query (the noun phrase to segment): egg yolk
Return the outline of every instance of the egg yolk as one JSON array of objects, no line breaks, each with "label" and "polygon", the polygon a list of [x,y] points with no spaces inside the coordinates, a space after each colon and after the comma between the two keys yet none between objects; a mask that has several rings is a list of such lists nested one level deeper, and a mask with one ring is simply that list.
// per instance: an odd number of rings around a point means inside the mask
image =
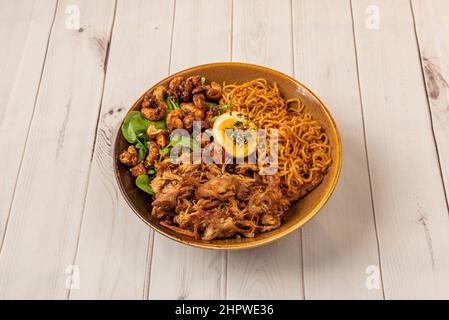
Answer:
[{"label": "egg yolk", "polygon": [[235,157],[246,157],[255,150],[256,142],[256,136],[257,136],[254,124],[240,114],[238,115],[228,113],[220,116],[216,121],[217,126],[214,125],[214,137],[221,146],[225,149],[227,153],[232,155]]}]

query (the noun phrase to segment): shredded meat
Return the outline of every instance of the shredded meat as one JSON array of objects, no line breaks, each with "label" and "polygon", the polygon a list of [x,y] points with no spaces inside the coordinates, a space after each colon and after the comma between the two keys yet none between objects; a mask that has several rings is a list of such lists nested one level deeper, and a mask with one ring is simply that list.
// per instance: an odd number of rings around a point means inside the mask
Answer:
[{"label": "shredded meat", "polygon": [[219,176],[215,177],[201,185],[197,190],[196,195],[197,198],[207,198],[212,199],[225,200],[231,197],[235,197],[237,189],[237,180],[231,175],[227,175],[225,176]]},{"label": "shredded meat", "polygon": [[195,165],[189,164],[175,165],[166,160],[156,164],[157,174],[150,184],[155,193],[152,205],[152,215],[159,219],[163,220],[163,225],[174,230],[182,229],[184,233],[200,239],[207,240],[236,236],[253,237],[258,233],[268,231],[278,227],[283,219],[288,208],[289,202],[283,195],[280,188],[280,179],[276,176],[259,176],[257,171],[249,170],[250,175],[244,175],[227,172],[226,167],[220,167],[214,164],[207,164]]},{"label": "shredded meat", "polygon": [[250,196],[248,204],[248,211],[251,215],[256,216],[266,214],[271,214],[276,213],[276,211],[282,210],[283,207],[287,207],[290,203],[283,195],[279,186],[280,182],[280,178],[277,175],[267,176],[268,181],[266,190],[259,190],[255,192]]},{"label": "shredded meat", "polygon": [[241,174],[243,175],[247,173],[248,172],[258,172],[259,170],[259,168],[257,164],[254,164],[245,163],[241,164],[237,164],[235,167],[235,171],[237,174]]}]

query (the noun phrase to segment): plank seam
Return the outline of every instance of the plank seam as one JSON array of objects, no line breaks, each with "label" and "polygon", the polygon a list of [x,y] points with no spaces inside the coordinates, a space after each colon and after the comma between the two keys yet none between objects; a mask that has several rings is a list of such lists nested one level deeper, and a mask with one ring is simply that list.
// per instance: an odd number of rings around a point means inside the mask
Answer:
[{"label": "plank seam", "polygon": [[368,156],[368,147],[367,143],[365,122],[364,113],[361,85],[359,67],[358,55],[356,38],[355,31],[355,22],[353,8],[352,0],[349,0],[350,9],[352,24],[353,39],[355,55],[355,59],[357,74],[358,87],[360,104],[362,121],[362,127],[364,143],[365,150],[365,154],[367,165],[368,180],[369,182],[370,196],[372,208],[372,213],[374,222],[374,226],[376,238],[379,264],[380,277],[382,288],[382,296],[385,301],[385,292],[382,273],[382,263],[380,251],[380,246],[378,234],[376,217],[375,213],[374,198],[372,188],[371,172],[370,168],[370,164]]},{"label": "plank seam", "polygon": [[168,63],[168,75],[170,75],[171,70],[172,58],[173,42],[175,25],[176,11],[176,0],[174,0],[173,7],[172,24],[170,40],[169,60]]},{"label": "plank seam", "polygon": [[[77,237],[75,251],[72,264],[75,265],[77,259],[82,228],[83,223],[86,204],[88,191],[89,191],[89,184],[91,173],[93,158],[97,142],[98,134],[98,130],[103,103],[106,79],[107,67],[109,56],[109,51],[111,46],[112,38],[115,22],[116,13],[118,0],[116,0],[114,6],[114,10],[113,15],[112,22],[109,35],[109,40],[106,47],[103,68],[104,73],[103,78],[103,83],[101,93],[100,104],[97,116],[97,120],[95,129],[94,138],[89,166],[87,176],[87,185],[84,192],[82,208]],[[71,289],[67,289],[66,301],[70,299]]]},{"label": "plank seam", "polygon": [[5,223],[5,228],[2,239],[0,239],[0,257],[2,252],[4,242],[8,228],[12,208],[21,171],[27,144],[28,142],[30,131],[33,121],[36,108],[37,102],[40,92],[43,76],[45,69],[50,41],[54,27],[57,12],[59,4],[59,0],[56,1],[53,18],[50,27],[44,57],[39,80],[38,84],[38,88],[36,94],[33,105],[33,109],[31,115],[23,148],[20,162],[19,167],[16,178],[9,208],[7,217]]},{"label": "plank seam", "polygon": [[147,253],[146,260],[145,258],[146,263],[146,267],[143,291],[142,296],[143,296],[143,300],[149,300],[149,293],[150,285],[149,287],[150,279],[150,275],[152,264],[153,245],[154,241],[154,230],[149,230],[149,235]]},{"label": "plank seam", "polygon": [[429,119],[435,150],[436,150],[439,172],[444,194],[445,195],[446,205],[449,214],[449,199],[444,177],[441,164],[441,159],[437,141],[435,133],[432,115],[432,111],[427,84],[427,82],[424,71],[424,62],[419,41],[416,25],[416,20],[412,0],[409,1],[412,17],[414,30],[417,49],[420,61],[421,70],[421,74],[424,84],[424,88],[426,95],[427,106],[429,114]]}]

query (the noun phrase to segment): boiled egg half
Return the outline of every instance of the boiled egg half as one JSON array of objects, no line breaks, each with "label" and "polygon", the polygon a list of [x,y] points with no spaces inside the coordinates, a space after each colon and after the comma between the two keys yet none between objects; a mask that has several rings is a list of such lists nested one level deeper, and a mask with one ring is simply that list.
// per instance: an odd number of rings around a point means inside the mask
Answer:
[{"label": "boiled egg half", "polygon": [[244,158],[251,154],[256,150],[257,140],[257,129],[253,122],[247,117],[241,113],[237,112],[228,112],[217,117],[213,125],[213,129],[212,130],[214,141],[223,147],[226,152],[236,158]]}]

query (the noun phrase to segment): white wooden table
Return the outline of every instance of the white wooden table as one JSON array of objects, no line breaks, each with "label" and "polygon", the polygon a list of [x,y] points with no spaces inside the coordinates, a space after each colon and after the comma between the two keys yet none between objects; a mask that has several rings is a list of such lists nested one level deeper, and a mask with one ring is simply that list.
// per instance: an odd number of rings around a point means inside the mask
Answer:
[{"label": "white wooden table", "polygon": [[[0,0],[0,298],[99,299],[123,298],[128,299],[347,299],[449,298],[449,223],[448,206],[449,178],[449,0],[192,0]],[[153,83],[171,73],[197,64],[231,60],[255,63],[278,69],[304,82],[324,100],[335,117],[343,139],[343,170],[336,190],[328,203],[313,220],[297,232],[268,246],[239,252],[216,252],[186,247],[153,232],[134,215],[121,196],[114,179],[112,161],[113,138],[121,119],[134,100]]]}]

